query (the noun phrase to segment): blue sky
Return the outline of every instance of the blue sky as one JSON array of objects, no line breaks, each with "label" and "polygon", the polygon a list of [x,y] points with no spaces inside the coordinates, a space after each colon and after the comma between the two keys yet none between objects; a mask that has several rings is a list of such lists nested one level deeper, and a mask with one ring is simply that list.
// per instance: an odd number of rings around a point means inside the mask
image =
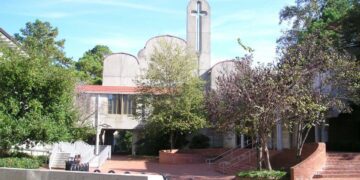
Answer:
[{"label": "blue sky", "polygon": [[[165,34],[175,35],[182,38],[186,38],[186,9],[188,0],[12,0],[7,1],[3,0],[0,7],[0,26],[10,34],[16,33],[25,26],[25,23],[37,19],[50,22],[55,27],[59,28],[59,38],[66,40],[65,47],[66,54],[76,60],[87,50],[98,44],[107,45],[114,52],[127,52],[136,55],[148,39],[154,36]],[[237,38],[241,38],[244,43],[255,49],[255,61],[267,63],[273,61],[275,57],[276,40],[281,34],[281,30],[285,29],[287,24],[279,26],[279,11],[286,5],[294,4],[294,0],[208,0],[212,9],[212,64],[222,60],[230,59],[244,54],[237,42]]]}]

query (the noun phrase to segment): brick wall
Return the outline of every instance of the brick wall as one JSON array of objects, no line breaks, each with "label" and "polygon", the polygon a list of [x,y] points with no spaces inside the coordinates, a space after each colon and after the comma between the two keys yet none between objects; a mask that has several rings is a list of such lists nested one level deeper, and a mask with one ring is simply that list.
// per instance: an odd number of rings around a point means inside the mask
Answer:
[{"label": "brick wall", "polygon": [[[326,145],[323,143],[314,143],[307,145],[309,146],[313,146],[314,151],[308,157],[298,164],[290,168],[291,175],[291,179],[294,180],[311,180],[315,173],[323,168],[326,162]],[[313,148],[309,148],[309,150],[311,149]]]},{"label": "brick wall", "polygon": [[220,148],[211,148],[207,149],[197,149],[177,150],[171,150],[173,151],[167,150],[163,150],[159,152],[159,162],[165,164],[176,164],[197,163],[204,163],[206,158],[210,157],[214,157],[219,155],[227,150],[228,149]]},{"label": "brick wall", "polygon": [[96,180],[120,180],[118,179],[125,180],[162,180],[163,178],[162,176],[158,175],[126,174],[104,174],[84,172],[80,172],[58,171],[41,170],[27,169],[20,169],[4,168],[0,168],[0,180],[73,180],[77,179]]}]

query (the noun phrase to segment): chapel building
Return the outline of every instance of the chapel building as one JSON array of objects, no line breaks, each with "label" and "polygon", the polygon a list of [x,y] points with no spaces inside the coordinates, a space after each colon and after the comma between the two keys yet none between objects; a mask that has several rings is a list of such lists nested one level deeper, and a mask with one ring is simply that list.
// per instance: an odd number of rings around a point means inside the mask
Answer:
[{"label": "chapel building", "polygon": [[[139,51],[137,55],[125,53],[114,53],[106,57],[104,60],[103,78],[102,85],[87,85],[79,86],[78,89],[83,98],[81,100],[90,121],[97,131],[96,141],[96,145],[103,144],[110,145],[114,145],[118,132],[125,130],[132,132],[132,153],[136,154],[136,143],[139,138],[139,134],[143,131],[143,121],[139,120],[134,117],[134,112],[135,106],[134,97],[137,93],[136,78],[147,69],[152,54],[159,42],[164,41],[177,44],[188,48],[196,52],[198,59],[198,70],[199,74],[209,85],[212,89],[216,89],[216,78],[223,72],[230,71],[234,66],[233,60],[223,61],[211,66],[211,9],[209,3],[205,0],[190,0],[187,9],[187,31],[186,40],[181,38],[169,35],[163,35],[154,37],[145,42],[144,48]],[[204,129],[200,132],[210,137],[210,147],[224,147],[231,148],[240,146],[245,148],[248,137],[231,132],[224,134],[219,134],[211,129]],[[274,130],[272,141],[270,147],[277,149],[290,148],[295,144],[295,138],[282,126],[280,121],[278,125]],[[320,141],[321,136],[326,141],[325,130],[316,127],[313,137],[316,141]]]}]

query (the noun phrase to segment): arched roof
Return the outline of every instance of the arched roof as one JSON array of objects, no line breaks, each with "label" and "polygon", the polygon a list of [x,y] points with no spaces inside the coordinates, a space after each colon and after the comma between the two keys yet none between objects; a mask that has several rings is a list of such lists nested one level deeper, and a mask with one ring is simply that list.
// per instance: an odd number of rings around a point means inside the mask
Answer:
[{"label": "arched roof", "polygon": [[129,53],[119,52],[117,53],[113,53],[109,55],[105,56],[104,60],[111,56],[116,55],[125,55],[133,57],[137,62],[139,65],[139,61],[137,57]]},{"label": "arched roof", "polygon": [[140,54],[147,48],[149,43],[153,40],[155,39],[166,38],[173,38],[179,40],[185,44],[188,42],[182,38],[176,36],[170,35],[157,35],[159,36],[155,36],[147,40],[144,47],[140,50],[139,49],[138,56],[139,58],[140,56]]}]

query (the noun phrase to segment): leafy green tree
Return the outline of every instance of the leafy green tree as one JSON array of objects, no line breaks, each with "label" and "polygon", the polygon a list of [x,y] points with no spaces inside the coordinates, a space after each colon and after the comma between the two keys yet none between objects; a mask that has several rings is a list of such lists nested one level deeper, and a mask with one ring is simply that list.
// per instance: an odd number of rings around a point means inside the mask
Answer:
[{"label": "leafy green tree", "polygon": [[103,62],[104,59],[106,55],[108,55],[112,53],[110,49],[106,46],[102,45],[96,45],[93,49],[89,50],[86,52],[84,54],[75,65],[77,70],[79,74],[80,80],[88,84],[94,84],[101,85],[102,83]]},{"label": "leafy green tree", "polygon": [[50,59],[49,63],[53,63],[59,66],[68,68],[73,66],[73,62],[70,58],[66,57],[64,51],[63,52],[65,41],[64,39],[57,40],[59,32],[57,28],[52,27],[49,22],[43,22],[37,19],[34,23],[30,22],[26,23],[26,27],[20,30],[21,33],[15,33],[15,39],[21,43],[23,49],[26,51],[27,55],[33,58],[39,58]]},{"label": "leafy green tree", "polygon": [[151,57],[148,70],[140,78],[138,84],[142,93],[138,102],[141,106],[139,104],[140,117],[146,119],[146,127],[151,130],[159,131],[165,134],[170,134],[170,148],[174,149],[174,135],[178,133],[189,133],[201,128],[205,127],[204,102],[204,84],[200,78],[196,75],[196,57],[186,49],[177,44],[171,43],[163,40],[154,51]]},{"label": "leafy green tree", "polygon": [[282,116],[286,123],[293,131],[296,136],[297,150],[297,158],[300,160],[302,148],[311,129],[316,125],[323,125],[326,121],[327,115],[332,111],[344,111],[348,110],[347,101],[357,99],[356,89],[352,86],[358,79],[360,70],[355,61],[349,54],[334,49],[328,48],[332,42],[313,34],[307,36],[299,43],[288,48],[278,68],[279,76],[283,79],[286,92],[284,99],[288,104],[286,111]]},{"label": "leafy green tree", "polygon": [[[359,103],[360,81],[360,50],[360,28],[359,24],[360,16],[360,2],[355,0],[302,0],[296,2],[296,6],[287,6],[280,13],[280,22],[286,21],[291,22],[293,26],[279,39],[280,64],[282,73],[284,73],[287,80],[292,86],[288,100],[292,107],[287,114],[288,125],[296,132],[297,140],[297,157],[300,159],[302,147],[310,130],[313,126],[325,123],[328,113],[335,110],[339,111],[348,110],[347,105],[348,102]],[[349,56],[355,56],[356,62]],[[313,86],[315,81],[318,86]]]},{"label": "leafy green tree", "polygon": [[341,51],[348,51],[360,58],[359,48],[360,50],[360,28],[359,24],[360,14],[360,2],[356,0],[297,0],[296,5],[284,7],[280,13],[280,23],[285,22],[291,22],[292,26],[279,40],[279,46],[286,46],[293,45],[299,42],[308,35],[314,33],[319,33],[320,37],[328,39],[332,43],[331,45]]},{"label": "leafy green tree", "polygon": [[[22,41],[26,54],[1,46],[0,49],[1,54],[0,59],[0,145],[1,153],[6,153],[11,146],[16,146],[23,143],[36,143],[40,142],[44,143],[53,142],[64,140],[71,140],[83,137],[88,132],[88,128],[78,126],[78,114],[74,105],[74,94],[76,78],[74,69],[65,67],[67,62],[63,63],[56,58],[65,57],[54,39],[50,39],[55,37],[53,33],[57,33],[56,29],[51,28],[50,24],[37,21],[33,24],[28,22],[26,30],[21,30],[27,36],[18,36],[18,38],[23,37]],[[52,29],[51,34],[50,32],[48,28]]]}]

